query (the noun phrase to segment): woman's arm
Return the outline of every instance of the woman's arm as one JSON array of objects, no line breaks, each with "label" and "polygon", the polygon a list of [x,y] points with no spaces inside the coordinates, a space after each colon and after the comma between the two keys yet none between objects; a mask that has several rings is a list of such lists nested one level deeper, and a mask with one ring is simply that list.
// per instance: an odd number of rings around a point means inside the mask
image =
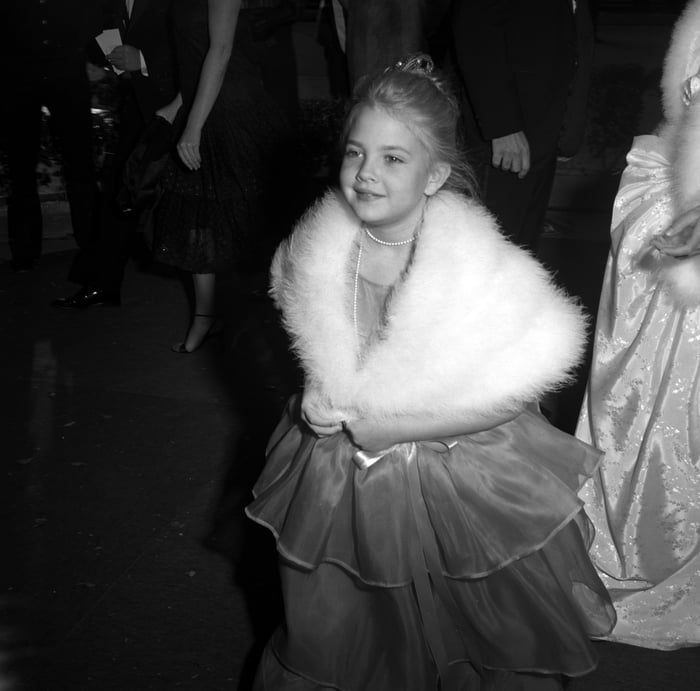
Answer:
[{"label": "woman's arm", "polygon": [[199,148],[202,129],[221,89],[233,46],[234,37],[240,8],[241,0],[208,0],[209,47],[204,60],[196,92],[183,133],[177,146],[178,153],[184,164],[191,170],[197,170],[201,164],[201,157]]}]

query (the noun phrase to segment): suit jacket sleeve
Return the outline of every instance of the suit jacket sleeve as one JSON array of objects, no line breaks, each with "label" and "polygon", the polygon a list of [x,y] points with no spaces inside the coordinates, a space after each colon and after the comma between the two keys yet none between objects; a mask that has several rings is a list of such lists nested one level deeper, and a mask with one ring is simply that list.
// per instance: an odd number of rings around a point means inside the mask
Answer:
[{"label": "suit jacket sleeve", "polygon": [[136,0],[142,4],[132,11],[132,18],[123,41],[140,50],[144,58],[148,72],[148,78],[138,71],[131,75],[137,100],[144,117],[148,121],[157,109],[169,103],[177,93],[175,69],[175,57],[170,32],[169,18],[170,0]]},{"label": "suit jacket sleeve", "polygon": [[512,19],[511,0],[462,0],[454,4],[453,27],[457,61],[468,97],[484,139],[491,139],[524,129],[515,76],[510,59],[510,48],[508,44],[508,25]]}]

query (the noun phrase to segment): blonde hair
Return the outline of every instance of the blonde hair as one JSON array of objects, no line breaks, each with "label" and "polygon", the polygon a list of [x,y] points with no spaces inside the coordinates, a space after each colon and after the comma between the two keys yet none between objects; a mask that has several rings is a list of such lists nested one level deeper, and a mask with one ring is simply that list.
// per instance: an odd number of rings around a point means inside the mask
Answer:
[{"label": "blonde hair", "polygon": [[476,197],[476,185],[473,172],[461,148],[458,138],[458,127],[460,112],[458,101],[445,77],[434,69],[433,61],[428,55],[418,54],[401,61],[390,67],[360,80],[354,89],[352,102],[346,117],[340,143],[344,147],[359,110],[367,106],[383,110],[410,128],[427,150],[432,164],[445,163],[451,166],[451,174],[443,186]]}]

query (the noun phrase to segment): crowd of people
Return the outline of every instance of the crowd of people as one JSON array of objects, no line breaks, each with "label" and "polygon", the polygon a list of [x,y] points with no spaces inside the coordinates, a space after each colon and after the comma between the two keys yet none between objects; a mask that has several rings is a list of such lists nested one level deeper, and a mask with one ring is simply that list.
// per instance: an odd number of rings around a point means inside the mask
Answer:
[{"label": "crowd of people", "polygon": [[[256,234],[285,235],[270,262],[271,294],[304,373],[304,388],[291,398],[268,445],[267,460],[245,514],[273,532],[277,547],[286,617],[261,654],[256,689],[425,690],[562,689],[567,678],[589,674],[597,665],[596,639],[662,649],[700,645],[700,359],[700,205],[698,119],[700,95],[700,0],[689,0],[674,29],[662,80],[664,121],[655,132],[635,138],[613,208],[611,249],[600,301],[587,393],[574,436],[555,427],[541,411],[541,398],[570,382],[585,353],[589,321],[576,297],[565,294],[535,257],[558,156],[571,156],[581,141],[594,31],[586,0],[420,2],[337,0],[322,3],[328,50],[342,53],[347,102],[337,176],[299,219],[280,213],[290,183],[284,160],[297,109],[288,89],[274,88],[261,57],[260,34],[294,21],[295,3],[232,0],[105,0],[72,24],[79,0],[8,3],[4,18],[29,32],[31,20],[62,34],[34,33],[33,54],[9,83],[18,98],[2,109],[9,122],[24,122],[24,142],[35,141],[38,105],[48,104],[61,145],[77,250],[71,276],[82,288],[54,305],[65,310],[117,304],[131,234],[148,222],[154,259],[191,275],[194,299],[184,338],[172,350],[183,355],[197,350],[217,329],[216,274],[249,260]],[[94,36],[101,51],[90,56],[121,76],[118,142],[99,189],[80,125],[89,114],[83,53]],[[40,255],[40,207],[30,158],[8,147],[10,240],[15,270],[30,270]],[[157,189],[145,213],[116,208],[139,142],[158,133]],[[57,96],[68,82],[75,90],[74,117]]]}]

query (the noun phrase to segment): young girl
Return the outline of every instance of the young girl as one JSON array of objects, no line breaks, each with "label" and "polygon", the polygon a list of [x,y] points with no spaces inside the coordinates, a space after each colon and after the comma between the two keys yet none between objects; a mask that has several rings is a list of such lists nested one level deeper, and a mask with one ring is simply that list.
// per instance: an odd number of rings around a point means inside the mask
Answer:
[{"label": "young girl", "polygon": [[527,253],[506,241],[487,212],[475,201],[452,190],[466,187],[455,138],[458,111],[453,98],[424,56],[390,69],[361,84],[345,127],[340,192],[331,191],[309,211],[277,253],[272,267],[272,290],[306,373],[304,396],[292,399],[269,445],[268,462],[246,513],[275,533],[280,558],[287,624],[268,644],[258,674],[258,688],[332,688],[350,691],[422,691],[427,689],[560,688],[561,675],[583,675],[597,663],[588,636],[608,633],[615,614],[588,558],[586,524],[575,492],[596,467],[598,455],[592,448],[551,427],[536,409],[538,395],[563,381],[581,353],[585,327],[579,308],[554,287],[548,275]]}]

